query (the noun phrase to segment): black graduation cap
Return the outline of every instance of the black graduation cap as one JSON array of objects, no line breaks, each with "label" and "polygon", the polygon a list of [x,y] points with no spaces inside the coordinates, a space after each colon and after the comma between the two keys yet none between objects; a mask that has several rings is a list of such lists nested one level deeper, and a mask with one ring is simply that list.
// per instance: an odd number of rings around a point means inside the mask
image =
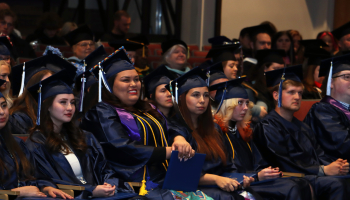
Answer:
[{"label": "black graduation cap", "polygon": [[184,41],[177,39],[172,39],[161,43],[162,53],[163,54],[167,51],[172,47],[175,45],[183,45],[186,49],[187,50],[188,50],[188,46],[187,45]]},{"label": "black graduation cap", "polygon": [[222,62],[219,62],[212,64],[211,61],[207,61],[198,66],[198,67],[202,69],[206,74],[207,76],[207,80],[206,80],[208,85],[210,85],[210,83],[216,80],[223,78],[227,79],[226,75],[224,74],[223,69]]},{"label": "black graduation cap", "polygon": [[38,102],[37,122],[35,123],[40,126],[40,119],[41,103],[46,99],[53,96],[60,94],[73,94],[73,89],[69,86],[74,83],[74,76],[69,73],[68,74],[66,70],[63,70],[34,85],[28,88],[28,90],[36,101]]},{"label": "black graduation cap", "polygon": [[93,40],[94,38],[94,36],[92,30],[87,26],[89,25],[84,25],[70,32],[64,36],[63,36],[65,40],[69,43],[70,46],[72,46],[80,42],[80,41],[87,40]]},{"label": "black graduation cap", "polygon": [[232,41],[228,38],[225,36],[214,36],[216,37],[209,38],[208,41],[211,45],[212,43],[212,46],[216,46],[219,45],[232,43]]},{"label": "black graduation cap", "polygon": [[153,94],[158,86],[164,84],[169,84],[171,80],[175,79],[175,78],[166,67],[165,65],[162,65],[158,67],[153,71],[151,73],[144,77],[143,81],[145,86],[146,92],[146,97],[150,98],[150,94]]},{"label": "black graduation cap", "polygon": [[12,50],[12,46],[10,42],[6,36],[2,36],[4,37],[0,37],[0,55],[11,55]]},{"label": "black graduation cap", "polygon": [[308,58],[308,62],[307,65],[320,65],[321,61],[323,60],[331,57],[331,53],[324,49],[320,48],[306,48],[304,54],[304,56]]},{"label": "black graduation cap", "polygon": [[[25,86],[28,82],[32,76],[33,76],[38,72],[42,71],[43,70],[48,70],[52,71],[56,73],[62,70],[63,69],[67,69],[66,73],[73,74],[75,76],[77,68],[69,62],[62,58],[54,54],[50,54],[32,60],[18,65],[13,67],[12,68],[12,83],[11,81],[13,95],[22,94],[19,92],[22,92]],[[23,82],[22,84],[22,80],[24,80]]]},{"label": "black graduation cap", "polygon": [[350,70],[350,54],[346,54],[346,55],[339,56],[327,59],[321,61],[319,75],[319,77],[326,76],[328,73],[327,88],[326,95],[330,96],[330,92],[331,88],[330,87],[332,76],[333,75],[336,73],[346,70]]},{"label": "black graduation cap", "polygon": [[224,45],[216,46],[210,49],[206,57],[207,58],[212,58],[214,63],[219,62],[223,62],[228,60],[232,60],[236,61],[235,53],[237,49],[240,49],[241,47],[240,43],[235,43],[237,44],[228,44]]},{"label": "black graduation cap", "polygon": [[345,24],[339,27],[331,32],[334,36],[336,38],[339,40],[344,36],[348,34],[350,34],[350,21]]},{"label": "black graduation cap", "polygon": [[129,39],[124,39],[120,40],[114,40],[109,42],[108,44],[114,48],[117,49],[123,46],[126,50],[127,51],[136,51],[138,49],[142,49],[144,45],[141,44],[137,42],[129,41],[127,40]]},{"label": "black graduation cap", "polygon": [[285,51],[280,49],[264,49],[262,50],[257,50],[256,54],[256,58],[258,61],[258,65],[260,66],[264,64],[265,63],[274,63],[285,64],[283,59],[286,55]]},{"label": "black graduation cap", "polygon": [[257,34],[262,33],[266,33],[270,35],[271,38],[274,34],[274,30],[273,30],[270,25],[266,24],[260,24],[262,25],[258,25],[250,27],[245,28],[245,31],[249,33],[249,36],[251,39],[255,37]]},{"label": "black graduation cap", "polygon": [[224,100],[234,98],[241,98],[248,99],[248,94],[244,87],[240,84],[246,79],[244,78],[238,78],[232,80],[217,84],[210,87],[209,88],[210,91],[217,90],[214,101],[215,100],[218,104],[219,102],[219,105],[217,109],[217,113],[219,111]]},{"label": "black graduation cap", "polygon": [[175,98],[176,103],[178,103],[178,96],[179,96],[185,92],[193,88],[199,87],[203,87],[208,86],[205,80],[207,78],[205,73],[201,68],[197,67],[196,67],[179,77],[172,81],[171,84],[166,85],[166,87],[171,93]]},{"label": "black graduation cap", "polygon": [[307,40],[301,40],[298,42],[306,48],[319,48],[328,47],[328,46],[323,40],[319,39],[311,39]]},{"label": "black graduation cap", "polygon": [[266,72],[265,75],[267,87],[272,87],[280,83],[283,73],[284,75],[285,80],[293,80],[299,82],[301,82],[303,79],[303,74],[302,65],[294,65],[296,66],[292,66],[279,69]]}]

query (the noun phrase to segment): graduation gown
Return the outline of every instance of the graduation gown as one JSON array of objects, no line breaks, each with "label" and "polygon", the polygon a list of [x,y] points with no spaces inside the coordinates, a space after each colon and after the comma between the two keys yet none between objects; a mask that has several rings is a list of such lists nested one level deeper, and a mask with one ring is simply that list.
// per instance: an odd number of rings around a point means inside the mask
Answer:
[{"label": "graduation gown", "polygon": [[[162,121],[158,125],[145,115],[139,116],[119,108],[119,114],[116,109],[116,108],[104,102],[100,102],[86,113],[81,123],[81,129],[91,131],[100,143],[111,166],[118,174],[122,178],[127,181],[140,182],[143,180],[144,166],[147,165],[147,171],[146,175],[152,182],[160,182],[164,179],[166,171],[165,166],[165,154],[156,158],[151,160],[152,154],[166,150],[161,146],[165,143],[164,138],[162,139],[159,127],[161,128],[167,138],[166,126]],[[145,139],[148,143],[148,145],[144,145]]]},{"label": "graduation gown", "polygon": [[26,113],[22,112],[16,112],[9,116],[9,121],[8,121],[12,134],[27,134],[29,130],[29,129],[33,127],[33,123],[32,120]]},{"label": "graduation gown", "polygon": [[85,132],[86,141],[88,148],[86,153],[79,150],[73,150],[79,161],[83,176],[86,183],[85,185],[76,177],[70,164],[63,153],[51,153],[45,146],[46,138],[40,131],[35,131],[30,138],[26,140],[26,144],[34,157],[33,165],[35,166],[37,176],[42,177],[48,177],[58,184],[77,185],[85,187],[85,191],[80,194],[78,198],[87,198],[88,196],[92,196],[92,192],[96,187],[98,185],[102,185],[106,182],[116,186],[117,189],[123,191],[132,191],[132,190],[123,186],[124,183],[115,176],[115,172],[110,168],[105,157],[102,149],[95,137],[91,133]]},{"label": "graduation gown", "polygon": [[[230,131],[225,134],[225,144],[231,158],[232,156],[238,173],[257,173],[263,169],[269,166],[267,162],[263,158],[253,141],[245,142],[242,138],[238,129],[235,131]],[[309,187],[309,182],[305,179],[300,178],[290,179],[286,179],[278,178],[268,181],[264,182],[255,182],[255,184],[251,186],[253,189],[255,191],[265,199],[288,199],[292,200],[301,199],[311,199],[311,191]]]},{"label": "graduation gown", "polygon": [[[23,174],[21,174],[21,170],[19,170],[20,174],[17,174],[16,167],[16,165],[9,152],[4,144],[5,142],[1,136],[0,137],[0,158],[2,162],[3,162],[7,169],[7,170],[4,171],[4,174],[0,174],[0,190],[8,190],[23,186],[37,186],[39,189],[44,186],[50,186],[56,188],[57,188],[55,184],[52,182],[46,179],[40,179],[24,181],[23,182],[24,178]],[[14,137],[16,141],[19,145],[21,149],[29,160],[30,161],[32,160],[32,156],[30,152],[28,150],[24,143],[20,138]],[[21,167],[21,163],[19,159],[16,160]]]},{"label": "graduation gown", "polygon": [[316,135],[316,139],[324,151],[327,156],[334,160],[341,158],[345,159],[350,160],[350,112],[343,107],[343,105],[338,102],[330,96],[326,96],[318,103],[314,104],[303,121],[308,124]]},{"label": "graduation gown", "polygon": [[291,172],[304,173],[311,184],[317,197],[324,197],[328,199],[346,199],[348,195],[346,180],[329,176],[315,176],[319,174],[320,165],[328,165],[332,160],[326,156],[317,142],[314,134],[309,126],[295,118],[290,122],[280,116],[277,112],[273,110],[260,122],[256,126],[254,130],[253,137],[254,142],[261,153],[264,159],[274,167],[279,167],[282,171]]}]

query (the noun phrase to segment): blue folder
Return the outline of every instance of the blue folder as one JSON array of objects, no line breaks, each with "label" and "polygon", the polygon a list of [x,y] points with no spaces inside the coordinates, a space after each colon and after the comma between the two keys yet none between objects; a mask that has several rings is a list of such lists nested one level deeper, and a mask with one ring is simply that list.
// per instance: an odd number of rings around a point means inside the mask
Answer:
[{"label": "blue folder", "polygon": [[206,155],[197,153],[196,152],[195,156],[185,162],[184,161],[180,162],[178,158],[178,151],[173,151],[170,160],[168,169],[165,178],[163,185],[163,189],[168,189],[178,191],[191,192],[195,192],[197,189],[202,169]]}]

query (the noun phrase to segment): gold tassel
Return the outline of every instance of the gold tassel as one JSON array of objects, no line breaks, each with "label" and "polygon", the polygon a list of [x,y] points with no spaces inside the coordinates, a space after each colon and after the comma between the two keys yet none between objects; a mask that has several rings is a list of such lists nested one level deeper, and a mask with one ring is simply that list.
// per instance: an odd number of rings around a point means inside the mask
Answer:
[{"label": "gold tassel", "polygon": [[191,58],[190,57],[190,47],[188,47],[187,52],[187,59]]},{"label": "gold tassel", "polygon": [[145,58],[145,46],[142,42],[143,48],[142,53],[142,57]]},{"label": "gold tassel", "polygon": [[142,184],[139,192],[139,195],[144,196],[149,193],[148,192],[146,189],[146,181],[144,180],[142,180]]}]

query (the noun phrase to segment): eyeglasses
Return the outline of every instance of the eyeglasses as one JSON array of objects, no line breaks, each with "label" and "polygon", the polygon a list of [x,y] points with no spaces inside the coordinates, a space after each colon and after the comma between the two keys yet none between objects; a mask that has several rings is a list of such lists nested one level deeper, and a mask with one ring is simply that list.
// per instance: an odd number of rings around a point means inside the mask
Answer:
[{"label": "eyeglasses", "polygon": [[8,23],[5,21],[1,21],[0,24],[4,26],[7,25],[8,27],[12,27],[14,25],[12,23]]},{"label": "eyeglasses", "polygon": [[88,47],[89,45],[91,47],[95,45],[95,43],[93,42],[91,43],[84,43],[76,44],[84,48]]},{"label": "eyeglasses", "polygon": [[350,81],[350,74],[341,74],[343,75],[339,75],[331,78],[344,77],[342,78],[346,81]]}]

